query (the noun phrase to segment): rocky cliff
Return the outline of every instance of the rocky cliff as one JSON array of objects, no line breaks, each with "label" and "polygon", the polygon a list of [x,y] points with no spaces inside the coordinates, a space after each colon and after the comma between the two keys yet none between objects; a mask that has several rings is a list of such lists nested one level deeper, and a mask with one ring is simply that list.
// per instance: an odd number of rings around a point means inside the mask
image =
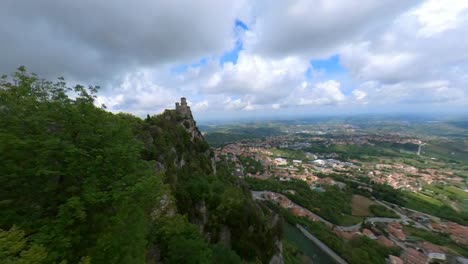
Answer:
[{"label": "rocky cliff", "polygon": [[191,223],[195,224],[208,242],[212,244],[219,244],[236,252],[242,259],[249,260],[258,259],[265,263],[270,261],[276,253],[275,261],[278,261],[278,245],[274,243],[280,239],[281,231],[277,218],[268,208],[252,200],[250,193],[242,179],[233,176],[231,171],[220,163],[215,165],[213,152],[204,139],[197,126],[186,100],[182,98],[180,103],[176,103],[176,108],[172,110],[167,110],[161,115],[148,118],[143,126],[139,128],[139,137],[145,144],[145,159],[156,161],[155,171],[165,173],[165,180],[169,185],[175,201],[175,209],[180,214],[187,215]]},{"label": "rocky cliff", "polygon": [[[233,176],[227,167],[214,164],[212,151],[201,135],[185,100],[176,105],[176,109],[142,119],[126,113],[114,114],[96,106],[94,100],[97,89],[78,85],[73,89],[67,87],[63,79],[57,83],[45,81],[21,67],[11,80],[2,77],[0,84],[0,161],[0,205],[0,263],[113,263],[118,264],[165,263],[219,263],[268,262],[276,252],[275,242],[281,234],[272,220],[273,216],[267,208],[253,201],[242,180]],[[69,98],[66,91],[74,91],[76,96]]]}]

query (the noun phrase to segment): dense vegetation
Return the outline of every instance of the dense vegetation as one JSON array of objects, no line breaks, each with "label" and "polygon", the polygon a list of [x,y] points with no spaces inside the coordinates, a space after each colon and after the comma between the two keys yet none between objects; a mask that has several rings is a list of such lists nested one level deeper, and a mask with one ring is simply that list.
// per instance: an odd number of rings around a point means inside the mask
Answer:
[{"label": "dense vegetation", "polygon": [[[143,120],[127,114],[113,114],[95,106],[94,101],[98,87],[68,86],[62,78],[55,82],[43,80],[21,68],[11,77],[4,76],[0,82],[0,231],[0,263],[142,263],[160,260],[166,263],[239,263],[241,259],[267,261],[274,253],[274,241],[280,237],[281,231],[272,221],[266,224],[272,217],[269,210],[253,202],[242,183],[221,167],[215,175],[212,170],[211,153],[206,142],[197,138],[192,139],[180,122],[182,118],[172,111]],[[229,239],[223,239],[222,234],[230,234]]]},{"label": "dense vegetation", "polygon": [[[333,152],[339,155],[342,160],[355,159],[367,160],[371,157],[398,157],[405,156],[404,152],[411,152],[415,153],[417,150],[417,145],[411,144],[404,144],[384,142],[379,142],[375,141],[377,142],[372,142],[373,145],[356,145],[352,144],[346,145],[333,145],[324,144],[321,142],[316,142],[310,147],[304,149],[304,151],[315,153],[331,153]],[[339,138],[339,135],[334,137]]]},{"label": "dense vegetation", "polygon": [[291,242],[288,240],[283,240],[283,253],[284,263],[287,264],[299,264],[303,263],[301,258],[303,257],[303,253]]},{"label": "dense vegetation", "polygon": [[265,126],[255,126],[255,124],[250,124],[244,125],[238,124],[233,127],[229,127],[221,129],[210,129],[208,126],[206,129],[208,133],[205,138],[210,145],[215,146],[220,146],[224,145],[228,143],[237,142],[242,140],[261,139],[267,137],[273,136],[277,136],[283,134],[279,129],[275,127]]},{"label": "dense vegetation", "polygon": [[399,216],[395,213],[384,206],[380,205],[371,205],[369,208],[371,212],[374,216],[384,217],[393,218],[399,218]]},{"label": "dense vegetation", "polygon": [[253,174],[260,173],[260,174],[264,172],[264,167],[262,163],[252,158],[243,156],[239,156],[240,161],[244,168],[244,172],[250,173]]}]

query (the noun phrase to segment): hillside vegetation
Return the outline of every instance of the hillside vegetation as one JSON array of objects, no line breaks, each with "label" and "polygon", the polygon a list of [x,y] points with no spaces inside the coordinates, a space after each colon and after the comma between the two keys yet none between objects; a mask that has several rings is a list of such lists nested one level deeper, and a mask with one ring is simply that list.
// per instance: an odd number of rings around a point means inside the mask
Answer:
[{"label": "hillside vegetation", "polygon": [[221,166],[215,171],[211,150],[203,138],[192,138],[183,125],[184,118],[169,110],[159,116],[150,116],[144,120],[128,114],[114,114],[93,105],[99,87],[67,86],[62,77],[56,82],[43,80],[21,67],[14,75],[1,77],[0,86],[0,211],[0,263],[157,263],[238,263],[242,261],[267,262],[276,252],[274,244],[280,237],[281,232],[275,216],[269,209],[254,202],[242,182]]}]

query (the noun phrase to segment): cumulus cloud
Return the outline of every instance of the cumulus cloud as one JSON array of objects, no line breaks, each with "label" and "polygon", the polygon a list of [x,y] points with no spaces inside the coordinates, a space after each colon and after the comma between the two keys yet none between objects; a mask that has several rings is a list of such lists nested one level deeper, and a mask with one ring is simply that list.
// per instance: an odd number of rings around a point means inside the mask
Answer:
[{"label": "cumulus cloud", "polygon": [[253,34],[248,35],[247,44],[256,52],[273,56],[295,55],[318,56],[326,56],[335,52],[336,48],[347,42],[357,39],[365,32],[372,31],[389,22],[396,16],[420,1],[366,0],[356,2],[345,0],[337,0],[333,1],[325,0],[310,1],[306,0],[280,1],[273,1],[264,0],[257,2],[256,7],[258,12]]},{"label": "cumulus cloud", "polygon": [[280,59],[271,59],[241,51],[236,65],[230,62],[224,64],[218,71],[214,72],[203,87],[203,91],[207,93],[220,93],[237,96],[249,96],[251,103],[264,104],[273,102],[289,94],[294,87],[304,79],[304,75],[309,66],[308,61],[297,57],[288,56]]},{"label": "cumulus cloud", "polygon": [[[366,102],[381,103],[405,104],[424,103],[459,103],[465,100],[467,89],[466,80],[462,80],[468,69],[466,62],[468,58],[468,41],[459,39],[468,35],[468,17],[466,1],[443,1],[429,0],[416,8],[403,13],[381,34],[361,42],[351,43],[340,50],[341,61],[355,79],[361,81],[359,92],[366,92]],[[435,10],[441,10],[440,13],[434,14]],[[355,98],[359,97],[356,91]]]},{"label": "cumulus cloud", "polygon": [[303,106],[310,105],[329,105],[338,104],[345,101],[346,97],[342,92],[340,88],[340,83],[334,80],[329,80],[322,82],[315,83],[305,82],[301,83],[291,94],[287,100],[286,103],[290,105],[299,105]]},{"label": "cumulus cloud", "polygon": [[416,16],[421,26],[422,27],[418,30],[418,34],[425,37],[429,37],[447,30],[454,29],[462,23],[466,18],[463,17],[463,13],[465,13],[468,8],[468,1],[462,0],[443,1],[437,0],[429,0],[411,14]]},{"label": "cumulus cloud", "polygon": [[158,77],[162,77],[152,70],[144,69],[140,69],[139,71],[125,74],[121,81],[111,88],[107,90],[97,98],[97,105],[105,104],[108,109],[117,112],[130,112],[142,116],[151,113],[159,112],[166,108],[172,108],[174,102],[178,100],[182,95],[179,90],[164,86],[160,81]]},{"label": "cumulus cloud", "polygon": [[[83,83],[98,84],[104,87],[97,100],[97,104],[104,104],[112,111],[127,111],[141,116],[158,112],[170,106],[182,96],[187,97],[195,113],[219,115],[242,113],[248,116],[258,113],[270,114],[320,108],[351,109],[361,107],[391,108],[406,105],[408,109],[417,109],[427,105],[458,107],[468,105],[468,1],[413,0],[405,1],[381,0],[364,0],[357,3],[345,0],[237,1],[217,1],[211,0],[185,1],[139,0],[127,2],[105,0],[101,1],[23,1],[5,0],[0,11],[0,71],[6,73],[23,64],[33,71],[48,77],[64,76]],[[314,69],[316,59],[324,60],[323,67]],[[326,59],[331,56],[338,59],[334,62]]]},{"label": "cumulus cloud", "polygon": [[207,100],[203,100],[203,101],[198,102],[192,105],[191,108],[193,110],[197,112],[201,112],[207,110],[209,106],[209,102]]},{"label": "cumulus cloud", "polygon": [[363,99],[368,102],[377,103],[384,103],[388,105],[398,105],[399,103],[416,104],[425,104],[429,103],[435,105],[450,103],[451,104],[466,103],[466,92],[461,89],[453,87],[449,81],[445,80],[435,80],[437,81],[415,82],[404,82],[392,84],[386,84],[382,85],[377,82],[373,81],[366,82],[362,84],[358,91],[366,95]]},{"label": "cumulus cloud", "polygon": [[366,98],[367,94],[367,93],[361,90],[357,89],[356,89],[352,91],[352,96],[354,97],[355,101],[359,102],[364,100]]},{"label": "cumulus cloud", "polygon": [[0,35],[3,39],[0,43],[1,71],[9,72],[20,64],[24,64],[34,71],[55,77],[59,73],[84,80],[94,77],[99,79],[106,78],[120,72],[130,71],[136,67],[156,65],[197,59],[208,54],[219,54],[232,47],[234,40],[232,26],[243,5],[242,1],[222,1],[210,0],[188,1],[177,0],[173,1],[155,1],[151,0],[119,1],[106,0],[100,1],[85,0],[79,1],[56,1],[52,0],[36,1],[25,1],[7,0],[2,2],[0,13]]}]

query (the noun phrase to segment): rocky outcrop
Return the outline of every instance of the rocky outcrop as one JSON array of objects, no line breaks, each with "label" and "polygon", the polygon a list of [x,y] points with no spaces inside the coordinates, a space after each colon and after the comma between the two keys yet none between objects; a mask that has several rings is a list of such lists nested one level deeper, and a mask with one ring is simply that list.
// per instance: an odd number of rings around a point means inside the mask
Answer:
[{"label": "rocky outcrop", "polygon": [[282,248],[282,244],[281,240],[276,240],[275,243],[276,254],[273,256],[269,263],[270,264],[284,264],[284,262],[282,253],[283,249]]},{"label": "rocky outcrop", "polygon": [[201,133],[196,125],[196,123],[194,119],[190,108],[187,104],[186,99],[185,97],[182,97],[180,103],[176,102],[175,106],[175,110],[178,115],[182,118],[181,123],[187,130],[191,136],[192,140],[193,141],[196,137],[200,140],[204,140],[204,139]]}]

